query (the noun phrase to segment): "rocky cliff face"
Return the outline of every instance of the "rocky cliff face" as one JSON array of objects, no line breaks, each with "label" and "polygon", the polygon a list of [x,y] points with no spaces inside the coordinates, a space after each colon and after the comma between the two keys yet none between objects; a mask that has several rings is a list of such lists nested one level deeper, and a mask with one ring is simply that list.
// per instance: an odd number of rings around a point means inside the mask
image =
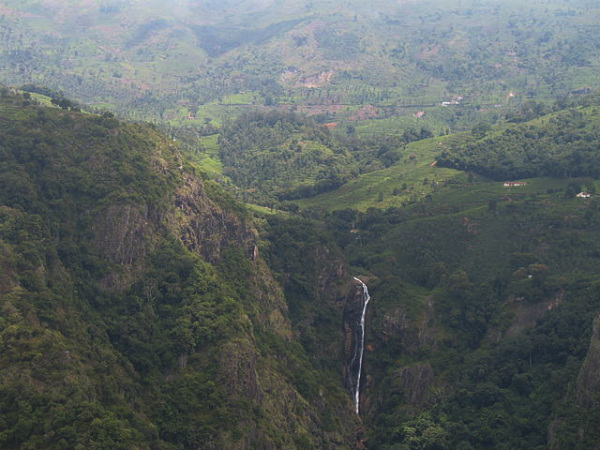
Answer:
[{"label": "rocky cliff face", "polygon": [[[373,311],[367,309],[365,343],[365,350],[360,401],[362,411],[369,416],[387,408],[390,400],[404,404],[405,410],[410,414],[415,414],[431,406],[433,399],[433,389],[436,385],[434,369],[429,362],[416,363],[394,370],[382,377],[377,362],[378,352],[382,346],[393,343],[402,352],[394,356],[399,358],[406,356],[416,356],[422,347],[433,344],[435,332],[429,323],[433,317],[433,303],[431,299],[426,302],[422,317],[416,324],[408,318],[406,309],[400,307],[392,311],[387,311],[377,305],[377,298],[370,307]],[[355,388],[356,368],[352,366],[359,333],[358,329],[362,313],[362,288],[358,282],[347,298],[344,313],[344,371],[346,387],[350,392]]]},{"label": "rocky cliff face", "polygon": [[219,262],[221,251],[229,245],[233,244],[244,248],[250,257],[257,237],[256,232],[247,223],[243,223],[238,215],[219,206],[207,196],[202,182],[194,177],[185,177],[184,184],[177,189],[174,201],[176,209],[174,220],[178,229],[178,234],[189,249],[200,254],[209,262]]},{"label": "rocky cliff face", "polygon": [[548,430],[549,448],[553,450],[560,450],[567,447],[571,448],[595,450],[600,449],[600,444],[598,440],[600,429],[598,406],[600,402],[600,316],[595,319],[586,357],[579,371],[575,384],[574,393],[570,392],[563,401],[565,405],[559,414],[551,422]]},{"label": "rocky cliff face", "polygon": [[113,291],[121,291],[130,286],[143,267],[143,259],[154,249],[157,239],[157,235],[163,227],[162,222],[162,214],[157,214],[146,204],[116,204],[110,205],[95,214],[91,230],[94,234],[94,246],[101,257],[115,265],[115,269],[106,275],[100,284],[106,289]]},{"label": "rocky cliff face", "polygon": [[587,355],[579,374],[576,385],[576,405],[585,408],[592,408],[600,405],[600,315],[594,322],[592,334]]},{"label": "rocky cliff face", "polygon": [[103,257],[118,266],[119,270],[108,275],[102,284],[107,288],[114,290],[124,290],[133,279],[136,271],[143,267],[143,260],[155,247],[162,234],[169,232],[179,237],[189,250],[199,254],[210,263],[218,263],[222,251],[229,245],[233,244],[242,248],[250,254],[256,242],[256,232],[249,224],[245,223],[234,213],[223,208],[209,198],[200,179],[190,174],[181,173],[182,181],[173,194],[166,192],[164,201],[157,205],[139,200],[108,205],[94,214],[92,221],[92,230],[94,234],[94,246]]},{"label": "rocky cliff face", "polygon": [[[370,418],[376,417],[378,413],[400,405],[404,414],[410,417],[418,414],[432,405],[435,397],[434,393],[438,387],[435,371],[430,363],[422,358],[423,349],[436,347],[436,334],[434,300],[430,295],[422,298],[419,315],[415,315],[409,306],[412,301],[407,294],[391,308],[388,298],[374,299],[369,332],[371,337],[367,345],[366,370],[370,371],[365,388],[364,398],[361,402],[366,415]],[[399,360],[411,361],[405,365],[383,372],[376,359],[382,352],[391,353]],[[374,295],[377,296],[377,285],[381,282],[377,279],[374,283]]]}]

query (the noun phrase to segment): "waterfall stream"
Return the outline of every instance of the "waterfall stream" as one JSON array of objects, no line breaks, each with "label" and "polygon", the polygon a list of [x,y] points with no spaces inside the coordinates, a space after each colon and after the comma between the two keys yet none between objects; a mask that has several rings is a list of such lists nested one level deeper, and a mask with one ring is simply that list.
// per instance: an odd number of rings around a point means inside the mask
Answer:
[{"label": "waterfall stream", "polygon": [[354,279],[360,283],[362,287],[362,293],[361,297],[362,311],[360,325],[356,331],[355,347],[354,356],[350,365],[350,371],[357,363],[356,374],[356,382],[352,383],[354,387],[354,394],[356,413],[359,414],[360,398],[360,383],[361,377],[363,356],[364,352],[365,330],[365,319],[367,306],[370,300],[370,298],[367,285],[358,278],[354,277]]}]

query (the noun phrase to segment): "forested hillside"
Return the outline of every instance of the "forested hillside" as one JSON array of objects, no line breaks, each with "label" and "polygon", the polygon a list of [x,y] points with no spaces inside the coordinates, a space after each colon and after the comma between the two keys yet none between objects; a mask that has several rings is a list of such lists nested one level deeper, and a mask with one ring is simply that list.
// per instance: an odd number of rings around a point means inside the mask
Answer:
[{"label": "forested hillside", "polygon": [[545,116],[518,126],[509,126],[504,131],[495,133],[471,143],[458,146],[451,146],[443,151],[436,161],[442,166],[472,171],[496,180],[510,180],[533,177],[548,176],[560,178],[577,177],[590,177],[597,179],[600,175],[600,165],[598,147],[600,141],[599,112],[597,105],[585,108],[580,106],[566,109],[554,114]]},{"label": "forested hillside", "polygon": [[473,186],[467,202],[460,204],[434,192],[430,205],[384,211],[336,211],[329,221],[355,273],[369,273],[368,281],[373,299],[365,371],[371,378],[365,393],[364,419],[370,430],[369,448],[472,448],[495,449],[537,448],[595,448],[598,436],[598,379],[591,368],[597,363],[597,330],[592,337],[592,324],[600,312],[596,269],[600,243],[597,201],[564,197],[564,192],[517,195],[485,201],[477,200],[488,183]]},{"label": "forested hillside", "polygon": [[[600,431],[597,426],[599,380],[593,369],[598,362],[596,321],[600,314],[596,269],[600,246],[595,168],[598,119],[595,95],[555,105],[553,111],[528,121],[523,115],[492,127],[474,126],[471,133],[426,140],[406,146],[415,159],[402,158],[388,168],[364,174],[340,189],[300,202],[304,213],[325,223],[337,241],[354,273],[361,274],[368,284],[373,301],[368,318],[365,371],[368,381],[362,393],[362,418],[368,431],[367,447],[381,449],[439,449],[595,448]],[[517,178],[522,182],[505,185],[504,180]],[[406,201],[406,192],[416,188],[410,201]],[[589,190],[583,198],[575,195]]]},{"label": "forested hillside", "polygon": [[[296,340],[282,291],[258,252],[259,237],[249,214],[215,183],[199,179],[171,141],[148,125],[121,123],[110,115],[85,115],[65,109],[36,106],[28,94],[14,95],[4,88],[0,100],[0,309],[0,447],[8,450],[30,448],[59,449],[90,448],[99,449],[350,448],[357,428],[349,397],[344,392],[339,369],[317,367]],[[352,289],[340,269],[340,293]]]},{"label": "forested hillside", "polygon": [[225,174],[229,176],[235,185],[244,191],[243,199],[272,205],[275,199],[280,201],[312,196],[338,187],[358,175],[359,167],[355,158],[324,126],[319,126],[309,119],[292,114],[272,112],[267,114],[257,113],[242,116],[234,123],[223,128],[220,138],[220,148],[221,160],[225,166]]}]

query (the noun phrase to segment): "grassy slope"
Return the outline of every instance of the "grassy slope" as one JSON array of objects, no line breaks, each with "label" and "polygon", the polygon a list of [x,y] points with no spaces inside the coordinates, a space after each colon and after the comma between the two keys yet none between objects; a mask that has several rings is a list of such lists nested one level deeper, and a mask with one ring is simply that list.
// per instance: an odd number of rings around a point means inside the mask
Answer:
[{"label": "grassy slope", "polygon": [[[427,197],[434,204],[472,202],[481,205],[505,195],[514,196],[564,189],[570,180],[542,178],[525,180],[528,184],[522,187],[506,188],[502,182],[488,182],[476,176],[467,177],[464,172],[452,169],[432,166],[436,157],[444,148],[459,147],[476,139],[471,134],[461,133],[409,143],[404,150],[397,150],[401,157],[399,162],[390,167],[367,173],[333,191],[312,198],[295,201],[302,208],[312,207],[327,211],[349,208],[364,211],[371,207],[380,208],[397,207],[423,200]],[[561,115],[560,111],[534,119],[524,124],[498,123],[485,138],[500,136],[506,129],[532,126],[551,129],[551,122]],[[585,123],[585,128],[579,128],[579,132],[596,129],[600,123],[600,109],[595,106],[577,108]],[[365,125],[364,129],[370,129],[377,125]],[[402,189],[405,184],[407,189]]]},{"label": "grassy slope", "polygon": [[[391,207],[399,207],[409,202],[421,199],[435,191],[432,182],[445,183],[451,180],[462,180],[463,184],[465,176],[461,172],[449,169],[442,169],[432,166],[440,147],[447,138],[435,138],[409,144],[401,154],[401,162],[390,167],[361,175],[358,179],[352,181],[333,191],[308,199],[303,199],[296,202],[301,207],[312,207],[328,210],[351,208],[364,211],[370,207],[384,208]],[[397,195],[393,195],[394,189],[398,190]],[[406,184],[406,189],[401,188]]]},{"label": "grassy slope", "polygon": [[218,134],[203,137],[200,142],[204,152],[198,155],[198,164],[202,170],[212,177],[216,177],[222,174],[222,165],[219,158]]}]

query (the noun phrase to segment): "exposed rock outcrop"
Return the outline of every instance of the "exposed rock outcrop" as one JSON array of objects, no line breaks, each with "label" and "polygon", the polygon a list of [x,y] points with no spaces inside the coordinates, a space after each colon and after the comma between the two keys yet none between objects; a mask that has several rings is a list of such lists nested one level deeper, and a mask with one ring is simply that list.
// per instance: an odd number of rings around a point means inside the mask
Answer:
[{"label": "exposed rock outcrop", "polygon": [[389,379],[389,388],[388,395],[400,395],[405,404],[417,408],[423,408],[431,405],[431,395],[430,390],[433,385],[435,380],[433,367],[428,363],[421,363],[394,371]]},{"label": "exposed rock outcrop", "polygon": [[234,213],[222,208],[209,198],[205,191],[203,182],[195,176],[189,176],[176,190],[173,199],[166,198],[162,206],[154,204],[150,205],[139,199],[111,204],[94,214],[91,228],[94,234],[94,246],[101,257],[115,265],[114,269],[102,280],[102,287],[114,291],[121,291],[127,288],[133,280],[136,273],[143,269],[143,260],[155,247],[156,242],[162,239],[159,235],[167,231],[181,238],[182,242],[192,251],[198,253],[208,262],[217,263],[223,250],[229,245],[233,244],[248,249],[249,255],[255,244],[257,236],[255,230],[244,222]]},{"label": "exposed rock outcrop", "polygon": [[593,330],[587,355],[577,378],[576,401],[577,406],[588,408],[597,407],[600,402],[600,316],[594,320]]},{"label": "exposed rock outcrop", "polygon": [[176,221],[182,241],[191,250],[199,253],[208,261],[213,263],[217,262],[223,249],[228,245],[233,243],[248,249],[248,253],[254,249],[253,245],[256,239],[256,232],[246,224],[242,223],[239,217],[233,213],[225,210],[209,199],[204,190],[202,182],[196,178],[189,178],[182,187],[177,190],[175,197],[175,205],[179,213],[176,217]]},{"label": "exposed rock outcrop", "polygon": [[[583,448],[591,450],[600,450],[600,444],[597,438],[599,430],[598,415],[597,409],[600,403],[600,315],[594,321],[592,334],[587,354],[578,375],[573,399],[569,396],[568,400],[571,405],[571,409],[564,411],[550,423],[548,431],[549,449],[554,450],[562,450],[565,446],[564,437],[576,435],[579,442],[577,448]],[[568,445],[573,446],[573,441],[567,440]]]},{"label": "exposed rock outcrop", "polygon": [[100,256],[114,265],[113,269],[104,278],[101,282],[102,287],[110,291],[121,291],[127,288],[135,277],[135,273],[140,273],[143,268],[142,260],[153,250],[157,240],[156,235],[160,227],[164,215],[152,210],[146,203],[127,203],[125,204],[112,204],[95,214],[91,229],[94,234],[94,246]]}]

